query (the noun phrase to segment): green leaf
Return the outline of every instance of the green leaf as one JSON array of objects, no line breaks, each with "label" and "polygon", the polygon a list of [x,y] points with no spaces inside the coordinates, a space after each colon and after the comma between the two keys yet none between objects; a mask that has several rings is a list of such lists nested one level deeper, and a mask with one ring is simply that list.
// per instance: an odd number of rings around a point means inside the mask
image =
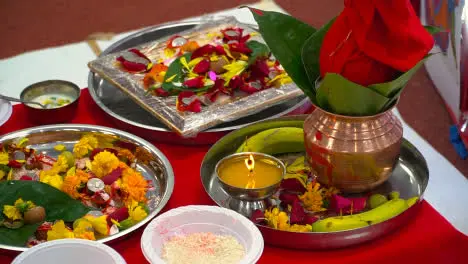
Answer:
[{"label": "green leaf", "polygon": [[260,42],[253,40],[251,41],[249,41],[246,43],[247,47],[251,49],[252,50],[252,54],[251,52],[248,62],[248,65],[250,65],[254,63],[258,58],[264,57],[268,57],[268,55],[270,52],[269,47],[264,44]]},{"label": "green leaf", "polygon": [[[178,83],[182,84],[184,80],[183,71],[183,66],[181,62],[180,63],[181,58],[185,58],[187,62],[189,62],[192,54],[191,53],[187,53],[179,57],[170,64],[166,73],[164,79],[162,86],[162,88],[166,91],[170,92],[173,90],[183,90],[184,88],[174,85],[174,83]],[[177,76],[169,82],[166,80],[170,78],[175,75]]]},{"label": "green leaf", "polygon": [[332,25],[336,19],[333,19],[330,21],[311,36],[307,39],[302,48],[302,61],[303,63],[310,82],[315,86],[315,81],[319,78],[320,74],[320,68],[319,61],[320,49],[322,45],[325,36],[329,29]]},{"label": "green leaf", "polygon": [[426,57],[419,62],[412,68],[408,71],[403,74],[396,79],[390,82],[383,83],[370,85],[368,88],[369,88],[388,98],[392,98],[393,99],[404,87],[413,76],[420,68],[424,63],[431,55],[427,55]]},{"label": "green leaf", "polygon": [[443,31],[441,28],[435,26],[427,25],[423,27],[429,32],[429,33],[433,35]]},{"label": "green leaf", "polygon": [[318,87],[317,92],[317,101],[319,106],[325,110],[338,114],[352,116],[363,116],[374,115],[378,113],[382,110],[389,100],[389,99],[366,87],[354,83],[335,73],[327,73]]},{"label": "green leaf", "polygon": [[[37,205],[45,208],[46,212],[46,221],[64,220],[66,222],[71,222],[85,215],[90,209],[82,204],[81,202],[72,198],[65,193],[58,190],[47,184],[35,181],[4,181],[0,183],[0,209],[3,210],[3,205],[13,205],[18,198],[22,198],[25,202],[29,200]],[[38,225],[34,229],[33,225],[26,225],[18,229],[9,229],[4,227],[0,227],[0,244],[11,245],[24,245],[29,237],[33,235]]]},{"label": "green leaf", "polygon": [[281,64],[285,70],[300,89],[313,100],[315,99],[315,94],[312,83],[310,83],[302,63],[301,56],[301,50],[304,43],[312,34],[316,32],[316,29],[305,23],[291,16],[276,12],[259,10],[257,9],[249,8],[259,26],[259,31],[263,38],[275,57]]}]

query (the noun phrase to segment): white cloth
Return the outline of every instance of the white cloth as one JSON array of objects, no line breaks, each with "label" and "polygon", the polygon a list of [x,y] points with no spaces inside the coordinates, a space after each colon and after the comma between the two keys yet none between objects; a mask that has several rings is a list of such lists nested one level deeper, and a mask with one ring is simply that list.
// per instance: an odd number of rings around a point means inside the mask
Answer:
[{"label": "white cloth", "polygon": [[[0,60],[0,93],[5,95],[18,97],[23,88],[35,82],[52,79],[61,79],[71,81],[82,87],[87,87],[87,80],[88,72],[87,63],[95,58],[94,54],[85,42],[81,42],[22,54],[8,59]],[[404,131],[404,137],[417,147],[427,160],[430,173],[430,180],[424,198],[458,230],[468,235],[468,212],[466,208],[468,201],[468,181],[460,172],[411,128],[403,121]],[[256,23],[248,10],[237,8],[213,14],[210,16],[234,16],[240,21],[246,23]],[[137,31],[123,33],[115,37],[110,41],[98,41],[99,46],[104,50],[113,43]],[[266,10],[285,12],[271,1],[266,1],[253,6]],[[203,17],[187,18],[185,21],[199,20]],[[442,130],[441,134],[448,134]],[[395,110],[396,115],[400,114]]]}]

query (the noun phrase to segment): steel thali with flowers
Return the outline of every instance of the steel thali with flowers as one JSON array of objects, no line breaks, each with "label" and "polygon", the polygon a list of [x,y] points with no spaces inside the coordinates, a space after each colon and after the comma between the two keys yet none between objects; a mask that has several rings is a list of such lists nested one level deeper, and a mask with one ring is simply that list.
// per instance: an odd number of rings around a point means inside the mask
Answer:
[{"label": "steel thali with flowers", "polygon": [[[415,204],[396,216],[389,218],[384,221],[362,227],[357,227],[342,231],[324,232],[304,232],[305,225],[290,225],[287,231],[272,228],[264,224],[257,224],[263,235],[266,243],[281,247],[301,249],[327,249],[345,247],[373,240],[393,231],[408,222],[417,212],[429,179],[429,175],[426,162],[422,155],[410,142],[403,140],[399,160],[389,179],[384,183],[370,192],[374,194],[388,194],[394,191],[398,192],[401,198],[406,199],[413,197],[419,197]],[[232,199],[222,187],[217,178],[215,171],[216,164],[224,157],[236,152],[246,139],[265,131],[285,127],[302,129],[306,116],[291,116],[259,122],[230,133],[213,145],[204,158],[201,168],[201,178],[203,186],[210,197],[220,206],[228,208],[231,203]],[[307,190],[307,195],[300,196],[301,202],[313,207],[314,203],[308,203],[308,193],[312,194],[320,186],[316,185]],[[322,197],[327,196],[332,190],[322,187],[323,191]],[[279,203],[277,199],[270,199],[265,202],[271,204]],[[265,219],[276,213],[271,210],[270,215],[264,214]],[[349,198],[361,198],[356,194],[352,194]],[[285,156],[277,156],[281,159],[289,159]],[[281,203],[285,201],[280,198]],[[307,208],[313,210],[317,208]]]},{"label": "steel thali with flowers", "polygon": [[[47,240],[74,237],[96,240],[105,243],[124,237],[154,218],[165,205],[171,196],[174,184],[174,177],[172,167],[164,155],[147,141],[125,132],[109,128],[89,125],[53,125],[30,128],[11,133],[0,137],[1,146],[9,146],[5,149],[11,159],[2,169],[9,165],[11,174],[5,175],[2,183],[5,193],[11,194],[0,198],[2,204],[9,200],[10,210],[22,203],[31,204],[30,200],[46,209],[47,215],[46,221],[37,223],[39,227],[31,238],[27,240],[28,245],[33,245],[39,240],[37,235],[50,220],[55,220],[46,233]],[[16,251],[24,251],[28,247],[17,244],[0,244],[0,249]],[[22,197],[12,197],[19,195],[13,191],[6,191],[9,185],[12,189],[25,188],[34,190],[36,194],[28,194],[24,191],[19,192]],[[63,170],[67,165],[67,150],[73,151],[75,162],[73,167]],[[75,177],[79,182],[82,176],[86,176],[87,183],[81,183],[72,188],[68,185]],[[15,218],[24,218],[24,226],[33,226],[26,221],[26,213]],[[44,198],[37,198],[37,190],[45,192]],[[62,209],[62,204],[72,205],[72,209]],[[114,163],[119,165],[112,170],[107,165]],[[15,156],[20,155],[23,149],[27,159]],[[77,231],[80,224],[86,232],[81,233]],[[56,202],[48,208],[46,201]],[[1,227],[4,234],[12,231]],[[117,220],[121,214],[126,220]],[[10,146],[14,146],[15,151],[11,153]],[[42,162],[40,170],[35,166]],[[98,221],[100,217],[105,219],[102,223]],[[54,218],[60,215],[64,220]],[[107,183],[102,187],[98,183]],[[69,222],[72,218],[73,226]],[[116,217],[111,219],[110,214]],[[18,143],[18,139],[24,139]],[[22,164],[26,167],[17,166]]]}]

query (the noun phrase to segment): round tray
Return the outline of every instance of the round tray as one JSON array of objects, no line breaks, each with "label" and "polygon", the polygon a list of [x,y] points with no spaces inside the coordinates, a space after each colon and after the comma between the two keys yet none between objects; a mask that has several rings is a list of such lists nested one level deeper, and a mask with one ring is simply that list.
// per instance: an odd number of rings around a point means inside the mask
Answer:
[{"label": "round tray", "polygon": [[[377,193],[388,193],[392,191],[399,191],[402,198],[408,198],[416,196],[421,197],[418,203],[411,207],[403,213],[384,222],[366,227],[346,231],[323,233],[299,233],[276,230],[262,225],[257,225],[264,236],[265,243],[286,248],[305,249],[330,249],[351,246],[378,238],[394,230],[412,219],[417,212],[429,179],[428,167],[422,154],[407,140],[403,140],[399,160],[389,180],[374,190]],[[228,134],[211,147],[204,158],[201,168],[201,180],[206,191],[212,199],[220,206],[228,208],[230,197],[222,188],[214,172],[217,162],[224,157],[236,151],[246,138],[267,129],[281,127],[302,127],[306,116],[300,115],[269,120],[250,125]]]},{"label": "round tray", "polygon": [[[228,132],[235,130],[250,123],[291,114],[302,114],[309,110],[311,106],[310,101],[304,96],[296,98],[269,108],[258,113],[238,119],[234,121],[225,123],[199,133],[196,137],[190,138],[182,138],[172,131],[155,117],[146,111],[133,101],[119,89],[106,81],[93,72],[89,72],[88,79],[88,88],[91,96],[98,106],[105,112],[112,117],[117,126],[146,139],[151,140],[180,144],[194,144],[198,145],[205,144],[213,144]],[[104,51],[101,56],[133,47],[151,41],[163,38],[192,28],[200,24],[200,22],[186,22],[178,23],[166,24],[146,29],[131,35],[113,44]]]},{"label": "round tray", "polygon": [[[135,147],[141,147],[148,155],[152,157],[148,164],[137,163],[137,169],[147,180],[151,180],[154,187],[147,195],[148,199],[148,207],[150,212],[146,218],[130,228],[108,237],[98,240],[98,242],[107,243],[122,238],[144,225],[157,215],[167,203],[172,193],[174,186],[174,175],[172,167],[165,155],[150,143],[134,135],[118,130],[99,126],[85,125],[52,125],[48,126],[43,126],[26,129],[4,135],[0,137],[0,144],[6,144],[17,138],[28,137],[28,146],[38,151],[55,157],[59,154],[53,147],[59,142],[67,147],[67,149],[72,149],[74,144],[80,139],[83,134],[94,134],[105,140],[112,142],[116,140],[122,141]],[[0,249],[16,251],[24,251],[28,249],[27,247],[19,247],[0,244]]]}]

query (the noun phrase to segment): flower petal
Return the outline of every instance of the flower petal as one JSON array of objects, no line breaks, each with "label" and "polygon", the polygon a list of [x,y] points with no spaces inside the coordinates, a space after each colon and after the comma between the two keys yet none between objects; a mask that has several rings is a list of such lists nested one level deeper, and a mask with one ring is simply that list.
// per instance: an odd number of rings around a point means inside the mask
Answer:
[{"label": "flower petal", "polygon": [[292,204],[291,208],[290,219],[290,224],[302,224],[306,216],[306,214],[299,200],[300,199],[295,199]]},{"label": "flower petal", "polygon": [[303,193],[307,190],[306,189],[299,180],[298,180],[294,178],[289,178],[291,179],[284,179],[281,183],[280,188],[284,190],[296,193]]},{"label": "flower petal", "polygon": [[264,222],[265,218],[264,212],[259,209],[253,211],[250,217],[250,220],[256,224],[260,224]]},{"label": "flower petal", "polygon": [[210,67],[210,61],[208,59],[204,59],[198,63],[193,69],[193,73],[194,72],[198,74],[202,74],[207,73]]},{"label": "flower petal", "polygon": [[204,78],[203,76],[199,76],[199,77],[194,78],[184,81],[183,85],[189,88],[196,88],[194,89],[202,88],[204,85]]},{"label": "flower petal", "polygon": [[122,175],[123,169],[120,167],[118,167],[115,169],[110,173],[102,178],[102,180],[106,185],[110,185],[114,182]]}]

